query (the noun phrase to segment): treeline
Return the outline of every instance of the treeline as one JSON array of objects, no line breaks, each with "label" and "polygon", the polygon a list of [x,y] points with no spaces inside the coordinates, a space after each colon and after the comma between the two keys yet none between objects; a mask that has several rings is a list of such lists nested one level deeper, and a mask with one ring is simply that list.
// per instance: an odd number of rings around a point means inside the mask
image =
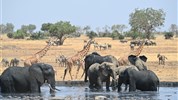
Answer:
[{"label": "treeline", "polygon": [[[140,38],[145,38],[149,39],[154,38],[154,34],[152,33],[155,33],[157,28],[159,28],[164,25],[165,17],[166,15],[164,11],[160,9],[156,10],[151,8],[148,8],[144,9],[135,9],[129,16],[129,24],[132,28],[130,29],[125,25],[121,24],[117,24],[110,26],[106,25],[103,27],[98,27],[94,30],[93,31],[89,25],[83,27],[79,26],[73,25],[68,21],[61,21],[54,23],[43,23],[41,27],[41,30],[37,32],[34,32],[36,28],[36,26],[32,24],[26,25],[22,25],[21,28],[14,32],[14,26],[12,23],[8,23],[5,25],[1,24],[0,27],[0,32],[4,34],[5,32],[9,38],[19,39],[23,39],[27,37],[29,38],[27,39],[42,39],[50,37],[55,37],[59,40],[59,44],[62,45],[65,39],[71,37],[77,37],[81,35],[81,34],[85,34],[91,38],[98,37],[110,37],[114,39],[123,39],[126,37],[132,37],[133,39]],[[178,29],[176,24],[172,24],[168,32],[165,32],[165,38],[168,39],[174,36],[175,32],[177,34]]]}]

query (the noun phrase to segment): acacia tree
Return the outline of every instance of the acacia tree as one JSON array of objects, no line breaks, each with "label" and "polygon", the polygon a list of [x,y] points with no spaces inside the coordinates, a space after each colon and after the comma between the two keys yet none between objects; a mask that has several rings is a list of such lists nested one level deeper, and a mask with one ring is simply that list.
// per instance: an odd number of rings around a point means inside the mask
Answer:
[{"label": "acacia tree", "polygon": [[147,39],[150,39],[151,35],[151,33],[161,26],[163,26],[165,19],[165,14],[162,9],[157,10],[150,8],[146,8],[148,9],[140,9],[142,10],[137,9],[132,13],[130,15],[129,23],[131,26],[131,30],[135,32],[141,33],[145,33]]},{"label": "acacia tree", "polygon": [[49,28],[49,31],[50,35],[55,37],[58,38],[59,41],[57,42],[59,42],[58,45],[63,45],[64,40],[70,35],[68,34],[71,34],[75,32],[76,31],[76,27],[75,26],[70,24],[70,22],[66,21],[61,21],[54,24],[51,24]]}]

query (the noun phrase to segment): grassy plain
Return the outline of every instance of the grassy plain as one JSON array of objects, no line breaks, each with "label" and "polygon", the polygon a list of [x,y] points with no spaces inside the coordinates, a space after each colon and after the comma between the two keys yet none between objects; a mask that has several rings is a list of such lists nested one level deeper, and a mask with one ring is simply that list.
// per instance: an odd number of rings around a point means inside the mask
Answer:
[{"label": "grassy plain", "polygon": [[[142,51],[140,55],[144,55],[147,56],[148,60],[147,64],[148,68],[156,73],[161,81],[163,81],[178,82],[178,48],[177,50],[178,44],[178,38],[176,38],[169,40],[165,40],[163,36],[158,36],[154,41],[158,44],[155,46],[145,46]],[[21,59],[23,59],[27,58],[40,50],[45,47],[46,43],[45,40],[24,40],[18,39],[20,40],[10,39],[6,38],[8,37],[2,36],[0,43],[1,56],[0,60],[1,62],[2,58],[6,58],[9,60],[15,57]],[[70,38],[65,40],[64,45],[60,46],[51,46],[50,50],[47,53],[41,60],[40,62],[51,64],[57,72],[56,79],[56,80],[61,81],[63,77],[64,69],[64,68],[59,66],[55,61],[55,59],[58,55],[62,54],[68,57],[72,56],[82,49],[84,45],[84,40],[87,40],[88,38],[84,36],[82,36],[78,38]],[[125,43],[122,43],[118,40],[113,40],[110,38],[95,38],[95,41],[99,43],[100,44],[108,43],[112,45],[112,48],[108,50],[104,50],[94,49],[93,45],[92,44],[88,54],[89,54],[95,51],[102,55],[102,56],[107,55],[112,55],[116,57],[117,58],[127,55],[130,51],[129,42]],[[164,55],[168,58],[165,65],[159,65],[158,63],[157,54],[159,53]],[[77,80],[83,80],[84,78],[83,76],[81,79],[81,74],[83,73],[83,69],[80,69]],[[74,78],[76,71],[77,70],[75,66],[72,69],[72,74]],[[0,73],[2,73],[4,69],[6,69],[4,66],[3,68],[1,63],[0,65]],[[71,80],[69,74],[67,73],[65,80]],[[21,61],[19,66],[23,66],[23,61]]]}]

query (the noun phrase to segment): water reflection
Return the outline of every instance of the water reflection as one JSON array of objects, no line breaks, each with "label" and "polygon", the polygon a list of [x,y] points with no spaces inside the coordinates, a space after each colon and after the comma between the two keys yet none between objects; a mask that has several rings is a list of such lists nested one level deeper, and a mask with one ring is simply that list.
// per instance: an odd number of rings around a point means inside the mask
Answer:
[{"label": "water reflection", "polygon": [[91,91],[87,88],[89,87],[62,87],[58,86],[56,87],[62,91],[57,91],[56,93],[52,94],[49,93],[49,88],[45,86],[41,88],[42,92],[43,93],[37,94],[0,94],[0,99],[9,99],[7,100],[15,99],[20,100],[18,99],[33,100],[44,100],[53,99],[57,100],[61,99],[70,100],[93,100],[97,98],[102,98],[100,99],[108,98],[105,100],[128,100],[132,99],[139,100],[177,100],[178,98],[178,87],[160,87],[159,92],[146,91],[146,92],[139,91],[133,92],[123,91],[118,93],[118,92],[113,91],[109,92],[103,91],[104,92]]}]

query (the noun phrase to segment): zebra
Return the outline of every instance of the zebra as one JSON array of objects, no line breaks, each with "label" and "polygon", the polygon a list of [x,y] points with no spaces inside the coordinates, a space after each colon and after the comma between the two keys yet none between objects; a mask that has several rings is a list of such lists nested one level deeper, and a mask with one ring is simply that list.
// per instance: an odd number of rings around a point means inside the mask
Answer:
[{"label": "zebra", "polygon": [[3,67],[9,67],[9,61],[5,58],[3,58],[1,62]]},{"label": "zebra", "polygon": [[59,55],[61,56],[56,57],[56,63],[60,63],[58,64],[62,67],[65,67],[66,65],[67,58],[63,55]]},{"label": "zebra", "polygon": [[19,60],[17,58],[13,58],[12,60],[11,58],[10,65],[11,66],[18,66],[19,64]]}]

